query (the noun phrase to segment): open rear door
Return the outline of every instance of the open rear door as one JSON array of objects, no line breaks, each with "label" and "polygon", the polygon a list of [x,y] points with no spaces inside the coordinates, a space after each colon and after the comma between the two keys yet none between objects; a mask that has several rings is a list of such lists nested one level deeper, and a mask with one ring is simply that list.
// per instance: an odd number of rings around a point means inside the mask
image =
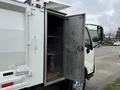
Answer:
[{"label": "open rear door", "polygon": [[70,16],[66,17],[65,23],[64,38],[64,77],[67,79],[73,80],[82,81],[84,76],[84,33],[85,19],[85,15],[83,14],[79,15]]}]

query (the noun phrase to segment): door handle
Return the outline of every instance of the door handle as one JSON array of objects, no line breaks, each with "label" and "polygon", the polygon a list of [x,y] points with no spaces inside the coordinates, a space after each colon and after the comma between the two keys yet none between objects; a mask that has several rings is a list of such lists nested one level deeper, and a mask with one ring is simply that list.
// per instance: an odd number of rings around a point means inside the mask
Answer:
[{"label": "door handle", "polygon": [[38,47],[37,46],[37,38],[38,37],[34,36],[34,51],[35,53]]}]

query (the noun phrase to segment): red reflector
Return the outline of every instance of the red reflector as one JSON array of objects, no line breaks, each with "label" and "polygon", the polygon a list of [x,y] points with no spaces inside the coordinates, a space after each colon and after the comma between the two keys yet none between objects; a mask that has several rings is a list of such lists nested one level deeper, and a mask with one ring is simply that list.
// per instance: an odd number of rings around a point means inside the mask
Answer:
[{"label": "red reflector", "polygon": [[2,88],[8,87],[14,85],[14,83],[13,82],[9,82],[9,83],[2,84]]}]

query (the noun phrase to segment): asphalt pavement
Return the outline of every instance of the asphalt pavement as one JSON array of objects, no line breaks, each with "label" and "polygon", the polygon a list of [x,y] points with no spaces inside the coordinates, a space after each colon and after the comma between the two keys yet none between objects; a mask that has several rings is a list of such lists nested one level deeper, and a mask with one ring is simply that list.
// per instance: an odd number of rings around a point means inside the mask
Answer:
[{"label": "asphalt pavement", "polygon": [[103,90],[103,89],[106,85],[110,84],[115,80],[118,78],[120,78],[120,59],[119,54],[120,50],[120,46],[103,46],[99,48],[96,48],[95,51],[95,56],[96,68],[96,72],[94,76],[91,80],[87,81],[87,83],[86,90]]}]

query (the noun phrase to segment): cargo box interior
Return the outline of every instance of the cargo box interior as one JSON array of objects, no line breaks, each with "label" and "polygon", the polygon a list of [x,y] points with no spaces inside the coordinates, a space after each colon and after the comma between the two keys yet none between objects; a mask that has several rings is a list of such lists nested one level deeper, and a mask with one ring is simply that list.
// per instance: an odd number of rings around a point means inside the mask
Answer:
[{"label": "cargo box interior", "polygon": [[46,62],[47,66],[47,82],[53,81],[63,77],[63,27],[64,19],[61,17],[57,15],[52,13],[48,13],[47,19],[48,17],[47,25],[48,23],[47,28],[47,64]]}]

